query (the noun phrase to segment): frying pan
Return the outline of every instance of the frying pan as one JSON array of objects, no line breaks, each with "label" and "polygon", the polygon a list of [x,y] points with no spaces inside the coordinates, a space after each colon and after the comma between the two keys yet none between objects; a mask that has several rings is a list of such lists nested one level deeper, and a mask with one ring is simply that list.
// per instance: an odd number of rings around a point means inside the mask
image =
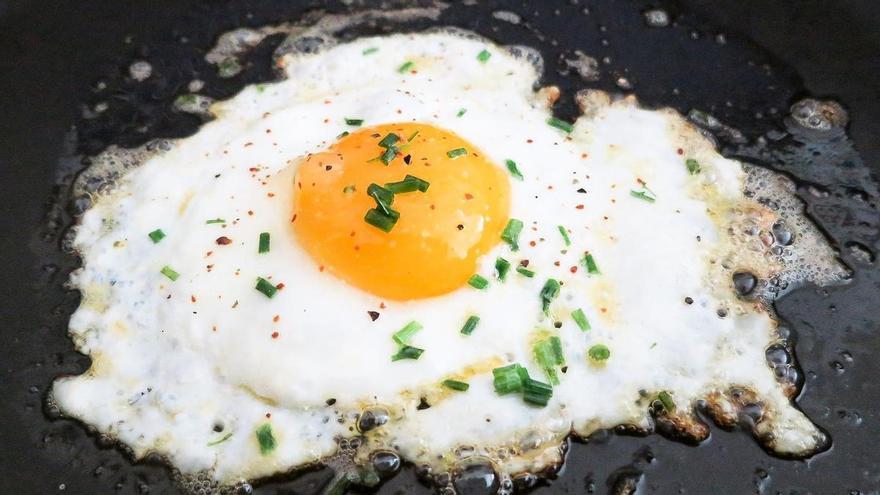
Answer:
[{"label": "frying pan", "polygon": [[[625,77],[640,100],[650,106],[671,106],[684,113],[698,108],[741,130],[753,145],[763,137],[771,152],[759,154],[748,144],[718,141],[723,152],[773,166],[793,178],[809,212],[839,250],[841,258],[854,272],[851,281],[841,287],[795,289],[775,304],[796,337],[796,352],[805,381],[798,405],[833,437],[832,449],[804,462],[768,457],[746,433],[712,428],[711,439],[694,448],[655,436],[633,437],[609,432],[571,443],[565,468],[538,493],[626,493],[634,485],[643,493],[787,493],[795,494],[880,493],[880,349],[880,270],[873,264],[880,230],[875,169],[880,158],[880,5],[873,1],[685,0],[652,3],[624,0],[537,1],[457,2],[444,12],[441,23],[465,27],[503,43],[523,43],[542,50],[546,63],[544,83],[559,85],[565,93],[557,111],[563,117],[573,117],[572,90],[585,86],[623,92],[614,82]],[[134,464],[119,450],[72,421],[54,418],[44,412],[45,394],[54,376],[85,371],[90,360],[74,351],[65,334],[67,319],[78,303],[78,295],[62,285],[78,261],[58,248],[71,218],[65,195],[69,176],[82,166],[79,156],[93,154],[111,143],[133,146],[159,136],[182,136],[196,132],[198,119],[170,111],[170,102],[195,75],[207,82],[205,93],[222,99],[246,84],[274,77],[267,63],[276,39],[271,38],[251,54],[244,74],[230,80],[218,80],[202,58],[218,34],[228,29],[295,19],[315,7],[338,13],[377,2],[241,2],[222,4],[200,0],[139,2],[118,0],[54,3],[0,0],[0,216],[3,269],[0,287],[0,365],[0,493],[177,493],[167,468],[151,458]],[[848,108],[851,120],[847,136],[817,144],[793,135],[784,118],[791,103],[807,95],[835,98]],[[255,493],[318,493],[333,473],[318,469],[258,484]],[[576,49],[607,60],[600,80],[588,84],[565,72],[558,56]],[[429,493],[408,467],[379,490],[383,493]],[[153,63],[153,78],[136,85],[127,76],[127,66],[139,58]],[[666,28],[648,28],[641,12],[654,7],[664,7],[675,22]],[[517,12],[525,21],[516,26],[491,17],[499,9]],[[100,101],[109,101],[109,109],[98,118],[86,111]],[[417,23],[386,28],[416,30],[427,26]]]}]

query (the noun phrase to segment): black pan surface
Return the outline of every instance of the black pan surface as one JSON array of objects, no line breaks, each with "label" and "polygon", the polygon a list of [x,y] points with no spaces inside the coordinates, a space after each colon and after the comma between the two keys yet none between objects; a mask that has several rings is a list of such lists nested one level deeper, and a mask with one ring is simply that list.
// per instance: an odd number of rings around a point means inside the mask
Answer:
[{"label": "black pan surface", "polygon": [[[573,117],[572,90],[586,85],[574,76],[560,74],[559,54],[579,49],[600,59],[611,57],[595,87],[618,91],[616,77],[628,78],[636,95],[648,105],[705,110],[743,131],[752,144],[765,135],[773,152],[759,157],[799,181],[798,193],[854,272],[851,282],[842,287],[797,289],[778,302],[777,311],[793,328],[805,385],[798,404],[834,439],[832,449],[805,462],[768,457],[746,433],[712,428],[712,438],[697,448],[656,437],[629,437],[609,433],[571,444],[566,467],[538,493],[606,493],[635,481],[641,493],[683,493],[880,494],[880,273],[874,260],[880,234],[876,181],[880,152],[880,5],[873,1],[763,0],[675,0],[652,2],[629,0],[455,2],[443,15],[442,22],[471,29],[502,43],[524,43],[542,50],[546,61],[545,82],[563,87],[560,116]],[[270,39],[252,54],[246,72],[230,80],[218,80],[202,58],[218,34],[228,29],[296,19],[313,7],[339,12],[377,2],[211,2],[207,0],[46,2],[0,0],[0,218],[3,267],[0,288],[0,365],[0,493],[176,493],[167,469],[155,462],[132,463],[122,452],[90,435],[81,424],[44,415],[44,396],[55,375],[82,372],[90,361],[73,350],[64,330],[79,297],[62,285],[78,261],[58,247],[71,218],[65,200],[65,176],[81,167],[78,155],[95,153],[111,143],[133,146],[159,136],[182,136],[195,132],[199,120],[170,111],[169,103],[195,75],[207,81],[206,94],[228,97],[245,84],[273,77],[267,62],[276,39]],[[804,96],[834,97],[848,108],[851,119],[847,138],[819,146],[788,134],[782,120],[792,102]],[[255,493],[318,493],[331,474],[318,470],[257,485]],[[383,486],[380,493],[429,493],[409,467]],[[647,28],[641,12],[658,5],[666,8],[676,22],[667,28]],[[127,67],[138,58],[152,62],[154,76],[139,85],[127,79]],[[526,23],[514,26],[491,17],[498,8],[519,13]],[[754,156],[748,147],[722,141],[723,152],[736,156]],[[97,118],[87,118],[82,109],[107,100],[110,109]],[[426,26],[414,23],[400,28],[416,30]]]}]

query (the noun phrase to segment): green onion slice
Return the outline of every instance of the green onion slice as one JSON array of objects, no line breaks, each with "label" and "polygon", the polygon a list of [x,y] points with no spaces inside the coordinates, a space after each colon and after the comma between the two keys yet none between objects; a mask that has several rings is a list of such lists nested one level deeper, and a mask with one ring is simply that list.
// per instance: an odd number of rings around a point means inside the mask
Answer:
[{"label": "green onion slice", "polygon": [[588,252],[584,254],[583,263],[589,274],[600,274],[600,272],[594,258],[591,253]]},{"label": "green onion slice", "polygon": [[638,191],[634,190],[630,190],[630,195],[635,198],[651,203],[654,203],[656,200],[656,195],[648,189],[643,189]]},{"label": "green onion slice", "polygon": [[228,432],[228,433],[219,439],[212,441],[207,443],[206,446],[210,447],[215,446],[226,441],[232,437],[233,433],[232,432]]},{"label": "green onion slice", "polygon": [[496,259],[495,266],[496,278],[500,281],[504,281],[508,272],[510,268],[510,262],[503,258],[499,257]]},{"label": "green onion slice", "polygon": [[481,317],[474,315],[471,316],[470,315],[461,329],[460,333],[466,335],[471,335],[474,330],[479,322]]},{"label": "green onion slice", "polygon": [[415,321],[411,321],[400,330],[396,332],[392,335],[392,339],[397,343],[401,345],[406,345],[415,334],[422,330],[423,326],[419,323]]},{"label": "green onion slice", "polygon": [[401,65],[398,69],[399,74],[400,73],[404,73],[412,69],[415,65],[416,64],[412,61],[407,61]]},{"label": "green onion slice", "polygon": [[543,370],[549,381],[553,385],[557,385],[560,383],[556,369],[556,361],[552,347],[549,340],[543,340],[536,343],[533,347],[533,352],[535,360],[539,367]]},{"label": "green onion slice", "polygon": [[377,202],[377,209],[381,210],[385,215],[390,215],[392,211],[390,207],[393,203],[394,199],[394,194],[389,190],[382,187],[372,182],[367,189],[367,194]]},{"label": "green onion slice", "polygon": [[482,63],[486,63],[490,58],[491,54],[488,50],[484,49],[483,50],[479,52],[477,56],[477,60]]},{"label": "green onion slice", "polygon": [[519,265],[516,269],[517,272],[522,275],[529,278],[533,278],[535,276],[535,272],[526,268],[525,266]]},{"label": "green onion slice", "polygon": [[386,149],[378,158],[386,166],[390,164],[398,154],[398,149],[392,146]]},{"label": "green onion slice", "polygon": [[256,282],[255,289],[262,293],[267,297],[271,299],[277,291],[277,287],[267,280],[261,277],[258,277]]},{"label": "green onion slice", "polygon": [[258,253],[263,254],[270,251],[270,232],[263,232],[259,234]]},{"label": "green onion slice", "polygon": [[369,55],[375,53],[379,51],[379,48],[377,47],[371,47],[362,51],[362,55]]},{"label": "green onion slice", "polygon": [[394,194],[406,193],[415,191],[426,192],[428,189],[431,183],[412,175],[407,174],[403,180],[396,182],[385,184],[385,189]]},{"label": "green onion slice", "polygon": [[447,153],[446,153],[449,158],[454,159],[461,156],[467,155],[468,151],[464,148],[457,148],[447,151]]},{"label": "green onion slice", "polygon": [[460,108],[457,113],[456,116],[458,117],[462,117],[467,111],[467,109],[465,108]]},{"label": "green onion slice", "polygon": [[567,133],[571,133],[574,128],[573,124],[554,117],[550,117],[552,118],[547,119],[546,123],[552,127],[559,129]]},{"label": "green onion slice", "polygon": [[153,243],[157,243],[161,241],[162,239],[166,237],[166,235],[161,229],[157,229],[147,234],[149,237],[151,239]]},{"label": "green onion slice", "polygon": [[610,351],[608,347],[602,344],[596,344],[591,347],[588,351],[588,355],[590,359],[595,362],[602,362],[606,360],[610,357]]},{"label": "green onion slice", "polygon": [[223,219],[219,218],[214,218],[216,219],[211,219],[206,221],[206,224],[222,224],[227,222]]},{"label": "green onion slice", "polygon": [[557,336],[552,336],[549,340],[550,345],[553,352],[554,360],[555,364],[560,366],[564,366],[565,362],[561,339]]},{"label": "green onion slice", "polygon": [[591,326],[583,310],[579,308],[572,312],[571,315],[574,320],[578,326],[582,331],[587,331],[591,329]]},{"label": "green onion slice", "polygon": [[518,167],[516,162],[510,159],[505,159],[505,163],[508,170],[511,175],[519,180],[524,180],[524,178]]},{"label": "green onion slice", "polygon": [[346,125],[355,126],[360,126],[364,123],[364,119],[358,119],[344,118]]},{"label": "green onion slice", "polygon": [[421,355],[425,350],[407,345],[402,345],[396,354],[392,356],[392,361],[395,361],[407,359],[418,360]]},{"label": "green onion slice", "polygon": [[522,384],[523,394],[523,400],[528,403],[540,406],[546,406],[552,396],[552,389],[551,385],[535,380],[531,378],[527,378]]},{"label": "green onion slice", "polygon": [[179,277],[179,273],[177,272],[169,266],[165,265],[160,271],[165,276],[172,281],[176,281]]},{"label": "green onion slice", "polygon": [[443,386],[450,389],[463,392],[469,390],[469,384],[465,382],[460,381],[451,379],[447,379],[442,382]]},{"label": "green onion slice", "polygon": [[503,395],[522,391],[523,378],[528,376],[527,372],[520,365],[515,363],[507,366],[493,369],[493,385],[495,390],[499,395]]},{"label": "green onion slice", "polygon": [[505,241],[510,246],[513,251],[519,250],[518,239],[523,227],[523,222],[514,218],[510,218],[501,235],[501,239]]},{"label": "green onion slice", "polygon": [[551,278],[546,281],[540,293],[540,297],[542,302],[542,308],[545,313],[549,310],[550,302],[559,296],[561,285],[557,280]]},{"label": "green onion slice", "polygon": [[387,233],[391,231],[399,218],[399,212],[390,209],[387,214],[380,209],[374,208],[367,211],[364,218],[367,223]]},{"label": "green onion slice", "polygon": [[277,444],[276,440],[273,434],[271,424],[266,423],[257,428],[255,434],[258,441],[261,455],[266,455],[273,451],[276,448]]},{"label": "green onion slice", "polygon": [[571,242],[567,232],[567,230],[564,226],[560,225],[559,224],[558,229],[563,239],[566,246],[570,246]]},{"label": "green onion slice", "polygon": [[410,143],[417,137],[420,131],[418,130],[417,130],[414,132],[408,137],[407,142]]},{"label": "green onion slice", "polygon": [[664,410],[670,413],[674,412],[676,408],[675,403],[671,395],[668,391],[660,391],[657,397],[660,402],[663,406]]},{"label": "green onion slice", "polygon": [[700,164],[697,160],[693,159],[686,159],[686,165],[687,169],[690,175],[695,175],[701,172],[701,168]]},{"label": "green onion slice", "polygon": [[397,143],[401,139],[398,135],[394,133],[389,133],[378,143],[378,147],[379,146],[386,149],[391,147]]},{"label": "green onion slice", "polygon": [[489,281],[482,276],[478,274],[473,274],[468,281],[468,284],[473,287],[480,290],[486,289],[489,285]]}]

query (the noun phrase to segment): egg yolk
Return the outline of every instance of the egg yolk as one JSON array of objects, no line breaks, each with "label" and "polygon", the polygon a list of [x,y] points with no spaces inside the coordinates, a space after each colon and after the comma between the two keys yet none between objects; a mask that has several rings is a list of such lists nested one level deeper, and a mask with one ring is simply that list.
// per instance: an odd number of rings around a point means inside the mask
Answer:
[{"label": "egg yolk", "polygon": [[[476,271],[478,259],[497,243],[508,218],[509,204],[509,181],[502,169],[488,160],[480,150],[454,133],[426,124],[403,123],[364,128],[343,136],[327,150],[307,157],[299,164],[294,181],[294,215],[292,224],[298,240],[323,271],[328,271],[353,285],[382,298],[408,300],[444,294],[463,286]],[[371,184],[382,186],[404,180],[408,174],[429,183],[427,190],[394,194],[390,208],[400,214],[396,223],[388,233],[367,222],[365,216],[378,202],[366,192]],[[392,134],[399,139],[391,146],[387,137]]]}]

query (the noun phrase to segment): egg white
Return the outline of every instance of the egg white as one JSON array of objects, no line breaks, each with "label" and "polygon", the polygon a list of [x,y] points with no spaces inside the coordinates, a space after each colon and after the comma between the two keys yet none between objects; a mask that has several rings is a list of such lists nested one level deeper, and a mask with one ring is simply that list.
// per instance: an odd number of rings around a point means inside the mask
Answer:
[{"label": "egg white", "polygon": [[[762,303],[737,299],[729,278],[734,268],[747,268],[763,277],[794,270],[807,254],[831,269],[809,278],[827,283],[838,271],[831,252],[812,227],[798,224],[811,253],[781,259],[768,257],[753,239],[729,234],[746,218],[763,226],[777,215],[743,196],[748,177],[739,162],[723,158],[675,112],[642,110],[631,99],[614,102],[601,95],[583,99],[586,112],[569,135],[549,125],[548,93],[533,91],[539,75],[532,63],[484,40],[440,32],[358,39],[317,53],[284,57],[285,81],[249,88],[210,109],[217,118],[126,174],[82,216],[74,244],[84,263],[70,281],[84,295],[69,325],[76,347],[94,360],[87,374],[57,380],[52,395],[62,411],[120,440],[138,456],[158,452],[183,473],[207,472],[222,485],[261,477],[320,460],[337,452],[337,439],[358,436],[356,418],[367,407],[388,411],[390,422],[369,432],[355,457],[364,463],[372,450],[387,449],[441,474],[478,458],[505,475],[538,470],[561,461],[559,442],[571,432],[581,435],[620,425],[654,428],[649,405],[659,391],[670,391],[678,408],[671,420],[700,438],[700,423],[689,411],[700,399],[716,405],[718,420],[737,413],[731,386],[749,391],[765,412],[755,429],[770,450],[798,456],[821,448],[825,436],[792,404],[785,384],[777,381],[764,356],[766,345],[777,340],[776,323]],[[346,127],[344,118],[363,118],[366,125],[423,121],[452,131],[472,142],[501,167],[506,159],[516,160],[525,180],[511,179],[511,216],[525,222],[517,253],[503,242],[481,260],[479,272],[491,281],[487,291],[468,287],[434,298],[404,302],[383,301],[319,270],[290,228],[293,199],[292,176],[302,156],[327,148]],[[515,395],[499,396],[493,391],[491,368],[517,362],[527,366],[533,378],[546,379],[531,357],[534,332],[547,331],[562,338],[568,367],[547,408],[532,407]],[[390,336],[413,319],[425,326],[412,343],[426,350],[419,360],[391,362],[396,346]],[[534,279],[511,272],[503,284],[492,277],[498,255],[516,263],[527,258]],[[538,294],[548,277],[564,283],[546,316]],[[271,424],[278,448],[262,454],[253,431],[265,422]],[[612,356],[603,366],[589,362],[585,351],[597,342],[609,346]],[[440,380],[465,373],[471,388],[462,394],[442,389]],[[271,300],[253,288],[257,276],[285,285]],[[593,327],[583,332],[568,315],[581,307]],[[602,273],[589,275],[581,263],[585,251],[592,253]],[[652,204],[629,194],[641,187],[645,181],[657,198]],[[472,336],[458,331],[472,313],[482,318]],[[259,233],[271,232],[271,252],[257,254]],[[173,283],[159,272],[166,264],[181,274]],[[684,159],[698,159],[702,172],[690,175]],[[159,227],[167,236],[157,244],[146,235]],[[414,61],[415,74],[397,71],[406,60]],[[487,63],[476,58],[483,48],[492,53]],[[572,246],[565,245],[558,226],[566,228]],[[218,246],[220,235],[233,242]]]}]

